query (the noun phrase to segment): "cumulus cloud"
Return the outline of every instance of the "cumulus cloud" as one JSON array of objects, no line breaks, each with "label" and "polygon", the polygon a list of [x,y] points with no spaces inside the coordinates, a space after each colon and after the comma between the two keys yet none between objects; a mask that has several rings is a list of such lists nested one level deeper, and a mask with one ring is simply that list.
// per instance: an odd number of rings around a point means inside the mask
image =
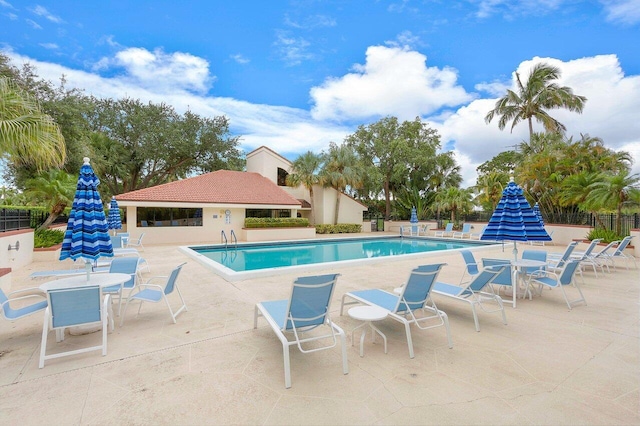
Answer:
[{"label": "cumulus cloud", "polygon": [[179,52],[165,53],[161,48],[150,51],[146,49],[133,47],[120,50],[111,58],[102,58],[93,66],[94,70],[104,70],[112,68],[124,69],[121,78],[130,84],[150,89],[164,90],[169,88],[204,93],[208,91],[214,78],[209,73],[209,64],[205,59],[186,53]]},{"label": "cumulus cloud", "polygon": [[[567,135],[578,139],[581,133],[602,138],[606,146],[615,150],[626,150],[630,152],[629,147],[635,147],[635,156],[634,172],[640,172],[638,148],[640,144],[640,122],[637,118],[637,113],[640,109],[640,76],[625,76],[615,55],[603,55],[564,62],[553,58],[535,58],[521,63],[517,70],[523,76],[527,76],[535,63],[544,62],[559,67],[562,72],[562,76],[558,83],[572,88],[575,94],[586,96],[588,100],[582,114],[573,113],[565,110],[554,110],[549,113],[567,127]],[[441,120],[431,118],[433,125],[441,132],[443,143],[453,142],[456,150],[468,158],[471,168],[463,169],[466,183],[470,185],[475,182],[475,167],[502,151],[512,149],[512,146],[528,139],[528,129],[526,123],[521,123],[510,133],[509,126],[503,131],[499,131],[496,118],[489,125],[484,122],[485,115],[493,108],[498,96],[490,99],[477,99],[460,108],[454,113]],[[534,121],[534,130],[542,132],[542,126]]]},{"label": "cumulus cloud", "polygon": [[450,107],[462,104],[471,100],[473,96],[465,91],[463,87],[457,84],[457,72],[451,68],[426,67],[426,56],[418,52],[398,47],[372,46],[367,49],[365,65],[354,65],[353,72],[338,78],[330,78],[321,85],[311,89],[310,94],[313,101],[312,116],[320,120],[360,120],[380,116],[393,115],[402,120],[413,119],[417,116],[429,114],[443,107]]}]

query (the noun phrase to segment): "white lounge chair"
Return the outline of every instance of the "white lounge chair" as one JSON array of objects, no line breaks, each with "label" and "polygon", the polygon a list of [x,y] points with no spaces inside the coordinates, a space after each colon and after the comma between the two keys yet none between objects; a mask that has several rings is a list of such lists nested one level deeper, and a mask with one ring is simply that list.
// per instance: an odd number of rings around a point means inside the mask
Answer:
[{"label": "white lounge chair", "polygon": [[[479,272],[470,282],[465,285],[461,286],[438,282],[434,284],[432,293],[470,304],[472,310],[476,331],[480,332],[480,329],[476,306],[479,306],[486,313],[501,312],[503,322],[506,326],[507,322],[502,299],[498,295],[494,293],[489,284],[499,273],[506,269],[510,270],[510,265],[500,265],[502,266],[489,267]],[[498,305],[498,309],[486,310],[484,302],[488,301],[494,302]],[[489,290],[485,292],[485,288]]]},{"label": "white lounge chair", "polygon": [[469,223],[464,223],[462,229],[459,231],[454,231],[452,237],[455,238],[460,238],[462,239],[466,237],[470,238],[471,236],[471,224]]},{"label": "white lounge chair", "polygon": [[637,265],[635,257],[633,255],[625,253],[624,251],[627,247],[630,242],[631,242],[632,236],[628,236],[618,243],[614,252],[608,255],[608,257],[613,263],[615,270],[616,266],[615,260],[620,259],[624,259],[626,268],[629,269],[628,262],[630,260],[632,260],[636,269],[637,269]]},{"label": "white lounge chair", "polygon": [[[441,269],[444,264],[433,264],[420,266],[412,270],[408,280],[399,290],[399,295],[379,289],[372,289],[349,292],[343,295],[341,304],[340,315],[343,315],[344,306],[359,303],[371,306],[378,306],[389,311],[388,317],[404,324],[410,358],[414,358],[414,352],[411,333],[411,324],[415,324],[419,328],[424,330],[445,325],[449,347],[453,347],[448,319],[446,313],[438,309],[430,296],[431,290]],[[426,326],[420,325],[427,322],[432,322],[436,319],[435,324]],[[427,314],[426,316],[415,316],[420,312]],[[352,299],[352,302],[345,302],[346,298]],[[431,299],[431,305],[427,302]]]},{"label": "white lounge chair", "polygon": [[[254,329],[257,328],[258,317],[264,317],[282,343],[283,348],[285,387],[290,389],[291,383],[289,348],[295,345],[303,354],[333,348],[337,343],[336,334],[340,338],[342,353],[343,373],[348,375],[348,367],[345,332],[331,321],[329,313],[331,300],[339,274],[328,274],[327,275],[300,277],[294,281],[289,299],[263,302],[256,304],[254,315]],[[328,332],[324,334],[315,333],[307,337],[306,333],[319,328],[320,327],[328,327]],[[326,341],[330,343],[320,347],[318,341]],[[285,334],[292,333],[294,338],[290,341]],[[315,342],[312,346],[302,347],[309,342]]]},{"label": "white lounge chair", "polygon": [[446,225],[444,230],[435,230],[434,235],[436,237],[443,237],[452,236],[453,234],[453,224],[454,223],[450,222]]}]

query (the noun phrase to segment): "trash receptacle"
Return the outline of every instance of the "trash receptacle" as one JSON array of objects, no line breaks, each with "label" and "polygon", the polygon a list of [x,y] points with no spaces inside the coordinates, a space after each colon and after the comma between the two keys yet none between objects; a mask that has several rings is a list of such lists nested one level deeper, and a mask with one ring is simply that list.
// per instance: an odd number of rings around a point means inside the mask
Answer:
[{"label": "trash receptacle", "polygon": [[376,232],[377,230],[377,225],[376,220],[371,220],[371,232]]}]

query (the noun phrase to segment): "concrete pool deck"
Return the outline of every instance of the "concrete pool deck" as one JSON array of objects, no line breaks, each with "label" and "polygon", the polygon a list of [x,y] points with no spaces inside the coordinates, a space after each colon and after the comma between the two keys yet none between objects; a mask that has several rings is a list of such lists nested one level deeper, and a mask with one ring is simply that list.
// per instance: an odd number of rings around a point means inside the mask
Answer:
[{"label": "concrete pool deck", "polygon": [[[481,331],[476,333],[469,306],[435,296],[438,307],[449,315],[454,348],[449,350],[443,327],[424,331],[412,327],[415,358],[409,359],[403,326],[390,320],[375,323],[388,338],[388,354],[384,354],[381,340],[365,342],[364,358],[359,356],[359,346],[348,343],[349,375],[342,375],[339,347],[309,355],[291,350],[292,389],[284,388],[282,346],[263,319],[252,329],[255,302],[287,298],[291,283],[300,273],[227,282],[179,251],[174,245],[147,246],[142,254],[152,269],[145,276],[165,275],[175,266],[186,261],[178,282],[189,309],[173,325],[165,305],[146,304],[138,318],[130,308],[123,326],[108,335],[108,356],[96,352],[52,360],[37,369],[43,314],[37,314],[14,323],[0,320],[0,423],[62,425],[101,424],[640,424],[640,270],[622,266],[608,274],[596,276],[587,268],[581,287],[589,304],[568,310],[559,290],[545,291],[542,297],[518,301],[518,308],[505,307],[509,325],[503,325],[498,315],[479,312]],[[458,284],[464,263],[457,252],[437,256],[325,269],[322,273],[340,272],[332,306],[332,319],[348,333],[360,323],[345,315],[339,317],[340,299],[347,291],[368,288],[392,289],[405,281],[411,269],[419,264],[447,262],[438,280]],[[32,271],[61,268],[59,263],[37,262],[12,273],[13,289],[36,286],[46,281],[29,279]],[[63,344],[49,338],[50,349],[95,341],[100,333],[66,337]],[[511,258],[511,246],[482,251],[481,257]],[[565,247],[548,246],[541,249],[560,253]],[[519,252],[532,246],[519,244]]]}]

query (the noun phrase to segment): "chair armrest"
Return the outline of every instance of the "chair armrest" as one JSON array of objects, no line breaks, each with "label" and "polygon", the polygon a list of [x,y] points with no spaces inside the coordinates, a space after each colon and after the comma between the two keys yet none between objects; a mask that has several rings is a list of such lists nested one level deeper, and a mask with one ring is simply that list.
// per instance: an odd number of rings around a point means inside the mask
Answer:
[{"label": "chair armrest", "polygon": [[138,286],[140,289],[141,290],[147,288],[156,288],[161,291],[164,291],[164,287],[160,285],[145,283],[147,284],[141,284]]},{"label": "chair armrest", "polygon": [[147,282],[140,285],[147,285],[152,281],[156,279],[161,279],[165,281],[167,281],[169,277],[170,276],[155,276],[151,277],[146,281]]},{"label": "chair armrest", "polygon": [[26,296],[31,295],[39,296],[45,298],[46,298],[46,292],[44,292],[37,287],[31,287],[33,288],[28,288],[14,291],[9,293],[7,296],[8,299],[11,299],[13,295],[20,294],[25,294]]},{"label": "chair armrest", "polygon": [[0,304],[0,309],[4,309],[4,306],[17,301],[30,299],[35,298],[42,300],[46,300],[46,296],[45,296],[41,294],[30,294],[23,296],[19,297],[11,298]]}]

